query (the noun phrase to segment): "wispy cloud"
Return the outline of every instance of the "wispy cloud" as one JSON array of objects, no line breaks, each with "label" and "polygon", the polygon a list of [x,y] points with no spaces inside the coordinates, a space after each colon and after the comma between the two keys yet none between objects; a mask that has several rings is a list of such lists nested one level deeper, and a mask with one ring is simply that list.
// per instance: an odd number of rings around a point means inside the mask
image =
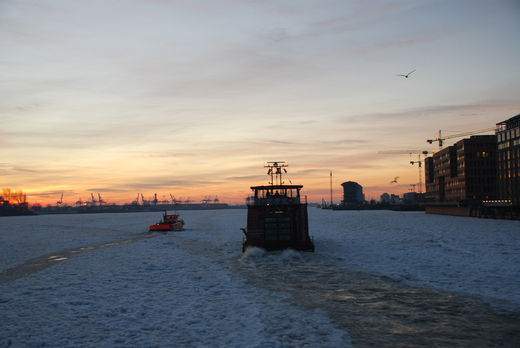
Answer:
[{"label": "wispy cloud", "polygon": [[[508,110],[509,109],[520,108],[520,102],[509,102],[505,103],[499,102],[490,102],[486,103],[463,104],[449,105],[432,105],[392,112],[382,112],[354,115],[347,115],[336,118],[337,122],[345,122],[349,123],[354,122],[360,122],[364,123],[371,120],[377,121],[380,120],[389,120],[430,117],[440,114],[446,114],[462,116],[473,116],[487,114],[495,110],[499,112],[504,109]],[[504,117],[508,117],[506,114]]]}]

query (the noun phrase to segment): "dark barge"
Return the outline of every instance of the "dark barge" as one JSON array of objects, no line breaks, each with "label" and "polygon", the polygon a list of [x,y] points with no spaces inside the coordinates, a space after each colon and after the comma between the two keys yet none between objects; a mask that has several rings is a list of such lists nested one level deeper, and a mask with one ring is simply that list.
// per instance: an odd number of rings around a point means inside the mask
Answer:
[{"label": "dark barge", "polygon": [[282,172],[287,173],[284,162],[268,162],[266,167],[271,180],[268,185],[251,187],[254,193],[248,200],[247,230],[242,228],[246,238],[243,243],[243,251],[250,246],[262,248],[269,251],[289,248],[302,251],[314,251],[314,244],[308,232],[307,198],[300,195],[303,185],[285,185],[282,179]]}]

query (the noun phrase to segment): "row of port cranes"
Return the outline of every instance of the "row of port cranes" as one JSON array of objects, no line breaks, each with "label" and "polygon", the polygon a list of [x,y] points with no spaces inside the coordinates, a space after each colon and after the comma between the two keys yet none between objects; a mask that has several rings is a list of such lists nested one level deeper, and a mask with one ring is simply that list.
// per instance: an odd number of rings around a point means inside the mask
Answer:
[{"label": "row of port cranes", "polygon": [[[97,193],[97,199],[95,198],[94,193],[91,193],[91,198],[92,199],[83,201],[80,197],[79,200],[75,202],[75,206],[102,206],[106,204],[106,201],[102,198],[100,193]],[[56,203],[57,208],[58,207],[63,207],[67,206],[66,202],[63,200],[64,196],[64,192],[62,192],[60,198]]]},{"label": "row of port cranes", "polygon": [[216,195],[213,199],[209,196],[206,196],[199,202],[190,199],[190,197],[183,199],[181,196],[178,200],[175,196],[170,193],[170,199],[167,199],[164,194],[161,199],[158,198],[157,193],[154,193],[154,197],[150,199],[146,199],[142,193],[138,193],[136,199],[132,201],[131,205],[150,206],[162,204],[169,204],[173,205],[180,204],[209,204],[214,203],[216,204],[220,202],[219,198]]},{"label": "row of port cranes", "polygon": [[[217,196],[214,197],[206,196],[199,202],[193,200],[189,197],[185,199],[181,197],[178,199],[170,193],[170,200],[164,194],[159,200],[157,193],[154,193],[153,198],[146,199],[143,193],[138,193],[136,199],[131,202],[131,205],[140,206],[154,206],[162,204],[174,205],[179,204],[217,204],[221,202]],[[80,198],[73,204],[77,207],[100,207],[110,205],[115,205],[109,203],[103,199],[100,193],[95,194],[91,192],[89,200],[83,200]],[[68,206],[64,200],[64,192],[62,192],[60,197],[56,204],[57,207],[63,207]]]}]

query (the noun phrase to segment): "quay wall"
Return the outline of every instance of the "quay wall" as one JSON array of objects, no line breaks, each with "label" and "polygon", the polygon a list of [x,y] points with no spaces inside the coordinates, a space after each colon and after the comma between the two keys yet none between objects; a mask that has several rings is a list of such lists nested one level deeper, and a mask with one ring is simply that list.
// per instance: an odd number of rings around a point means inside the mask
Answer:
[{"label": "quay wall", "polygon": [[437,205],[427,205],[425,208],[425,213],[430,214],[435,214],[457,216],[471,217],[486,218],[497,219],[520,220],[520,207],[486,207],[482,206],[478,207],[458,206],[446,205],[447,206]]},{"label": "quay wall", "polygon": [[425,209],[425,213],[430,214],[452,215],[453,216],[465,216],[467,217],[472,216],[471,213],[471,209],[468,207],[445,206],[444,206],[426,206]]}]

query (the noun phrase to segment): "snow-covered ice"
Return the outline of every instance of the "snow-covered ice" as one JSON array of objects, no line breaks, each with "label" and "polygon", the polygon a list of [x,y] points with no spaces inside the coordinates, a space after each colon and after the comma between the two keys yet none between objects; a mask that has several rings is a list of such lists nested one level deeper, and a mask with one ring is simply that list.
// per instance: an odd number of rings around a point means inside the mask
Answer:
[{"label": "snow-covered ice", "polygon": [[516,309],[520,309],[520,221],[483,219],[427,214],[419,212],[365,211],[329,211],[314,212],[320,217],[310,221],[312,232],[316,237],[317,250],[322,253],[339,257],[338,261],[350,268],[386,275],[406,282],[412,285],[466,293],[487,297],[491,300],[503,300]]},{"label": "snow-covered ice", "polygon": [[[157,234],[152,238],[79,252],[50,267],[14,280],[0,281],[0,346],[155,346],[281,347],[292,346],[348,347],[352,344],[351,333],[330,310],[339,298],[346,302],[350,297],[343,294],[342,279],[324,285],[326,274],[343,273],[391,277],[406,286],[453,292],[462,296],[475,296],[499,309],[520,313],[520,225],[518,221],[490,220],[443,216],[412,212],[368,211],[334,211],[309,208],[310,231],[316,245],[316,253],[287,251],[267,254],[255,248],[241,254],[242,233],[238,229],[246,224],[246,210],[181,211],[187,230],[177,233]],[[0,218],[0,272],[41,256],[50,257],[67,250],[136,238],[146,233],[147,226],[160,218],[161,213],[55,215]],[[293,274],[315,281],[312,292],[298,293],[301,284],[295,283]]]}]

